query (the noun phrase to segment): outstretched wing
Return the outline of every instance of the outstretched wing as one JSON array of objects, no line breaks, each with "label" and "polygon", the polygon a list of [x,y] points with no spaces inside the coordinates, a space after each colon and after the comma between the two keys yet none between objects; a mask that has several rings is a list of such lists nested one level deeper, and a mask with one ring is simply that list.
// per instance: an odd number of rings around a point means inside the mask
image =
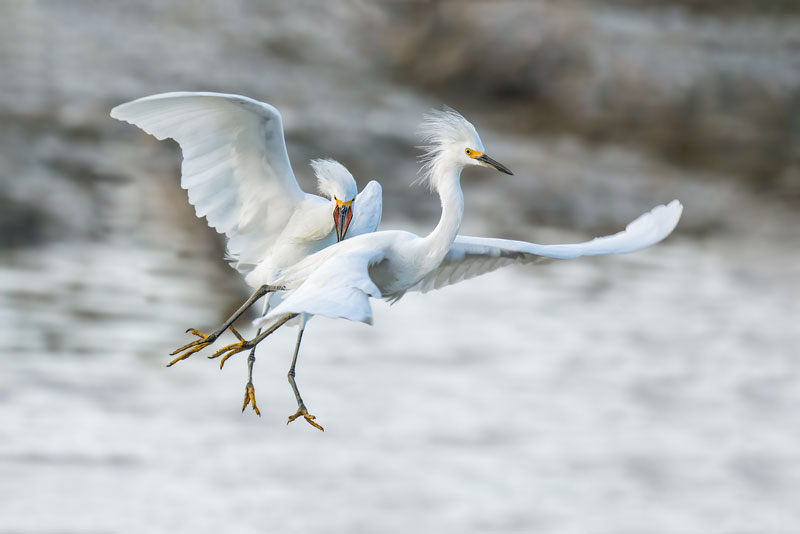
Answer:
[{"label": "outstretched wing", "polygon": [[[332,246],[300,262],[295,268],[297,277],[302,283],[279,304],[252,324],[261,328],[273,319],[289,313],[300,313],[352,320],[372,324],[372,312],[368,297],[381,298],[380,291],[370,278],[368,270],[369,266],[382,260],[384,252],[381,248],[361,248],[353,250],[338,250],[343,243]],[[293,281],[284,279],[278,283],[287,283],[291,287]],[[306,279],[302,273],[312,271]]]},{"label": "outstretched wing", "polygon": [[519,241],[461,236],[457,236],[445,258],[438,268],[421,280],[409,290],[425,292],[436,289],[484,274],[513,263],[543,263],[552,259],[571,259],[577,257],[627,253],[636,251],[657,243],[669,235],[674,229],[681,215],[683,208],[679,201],[674,200],[667,205],[660,205],[628,224],[625,230],[613,235],[596,238],[588,242],[573,244],[542,245]]},{"label": "outstretched wing", "polygon": [[380,223],[382,212],[382,189],[379,183],[373,180],[369,182],[365,188],[356,196],[353,207],[353,219],[348,229],[348,237],[351,237],[376,231]]},{"label": "outstretched wing", "polygon": [[111,112],[112,117],[135,125],[159,139],[172,138],[178,142],[183,152],[181,186],[186,190],[198,217],[206,217],[209,225],[228,237],[228,254],[236,263],[236,268],[245,273],[262,260],[305,195],[296,182],[287,154],[281,117],[277,109],[270,105],[243,96],[200,92],[176,92],[150,96],[117,106]]}]

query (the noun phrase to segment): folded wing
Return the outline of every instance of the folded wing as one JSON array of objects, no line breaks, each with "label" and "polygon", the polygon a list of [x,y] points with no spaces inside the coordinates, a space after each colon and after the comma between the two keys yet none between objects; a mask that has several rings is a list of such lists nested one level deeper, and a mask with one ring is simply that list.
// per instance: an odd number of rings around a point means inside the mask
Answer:
[{"label": "folded wing", "polygon": [[380,224],[382,212],[382,189],[379,183],[373,180],[369,182],[365,188],[355,198],[353,209],[353,219],[348,230],[348,237],[375,232]]},{"label": "folded wing", "polygon": [[[261,327],[267,324],[273,319],[290,313],[320,315],[332,318],[340,318],[372,324],[372,314],[369,298],[381,298],[381,292],[369,276],[369,266],[382,260],[385,254],[381,248],[364,248],[339,252],[334,245],[300,262],[288,277],[296,276],[299,287],[284,298],[284,300],[263,317],[254,321],[254,326]],[[291,289],[295,282],[292,278],[284,278],[277,283],[287,284]]]},{"label": "folded wing", "polygon": [[511,264],[543,263],[555,259],[570,259],[582,256],[590,256],[629,253],[648,247],[661,241],[673,231],[680,218],[683,208],[679,201],[675,200],[666,205],[660,205],[628,224],[625,230],[610,236],[600,237],[584,243],[570,244],[542,245],[519,241],[462,236],[457,236],[444,260],[437,269],[424,278],[409,290],[425,292],[436,289],[478,276]]},{"label": "folded wing", "polygon": [[172,138],[178,142],[183,152],[181,186],[186,190],[198,217],[205,217],[209,225],[228,237],[228,253],[237,269],[245,274],[264,257],[305,195],[296,182],[286,150],[281,116],[273,106],[243,96],[213,93],[177,92],[150,96],[115,107],[111,112],[112,117],[134,124],[158,139]]}]

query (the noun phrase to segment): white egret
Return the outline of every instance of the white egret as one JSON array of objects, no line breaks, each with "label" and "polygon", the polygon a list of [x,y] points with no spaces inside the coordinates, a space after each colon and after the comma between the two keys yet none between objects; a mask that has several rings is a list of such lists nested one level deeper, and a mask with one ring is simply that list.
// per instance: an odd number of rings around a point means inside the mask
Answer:
[{"label": "white egret", "polygon": [[[512,175],[509,170],[484,154],[484,147],[474,127],[455,111],[448,109],[428,115],[422,127],[429,145],[423,179],[440,197],[442,208],[440,221],[431,233],[424,237],[401,231],[383,231],[362,235],[334,245],[312,255],[285,270],[276,282],[286,287],[288,296],[253,324],[262,327],[274,319],[278,319],[270,328],[251,340],[243,340],[217,351],[226,357],[256,345],[284,322],[299,314],[319,315],[371,323],[372,315],[369,298],[399,299],[408,291],[427,291],[479,275],[512,263],[535,263],[550,259],[566,259],[581,256],[628,253],[653,245],[671,233],[680,218],[682,207],[678,200],[655,208],[629,224],[624,231],[584,243],[559,245],[541,245],[517,241],[457,236],[463,213],[463,197],[460,185],[460,173],[466,165],[488,166]],[[293,417],[304,416],[310,423],[312,418],[297,394],[298,412]]]},{"label": "white egret", "polygon": [[[174,92],[146,97],[117,106],[111,112],[112,117],[135,125],[159,139],[172,138],[181,146],[183,154],[181,185],[186,190],[198,217],[205,217],[209,225],[227,236],[227,257],[255,292],[221,327],[209,334],[189,329],[200,338],[172,352],[179,355],[169,365],[186,358],[212,343],[250,306],[266,294],[264,313],[276,298],[274,281],[287,266],[346,237],[375,231],[380,221],[382,208],[381,186],[372,180],[359,195],[355,181],[346,168],[334,160],[316,160],[311,162],[318,179],[319,190],[326,198],[303,192],[297,183],[288,158],[280,113],[273,106],[243,96],[200,92]],[[244,408],[250,401],[258,414],[251,377],[254,355],[251,351],[248,368],[249,380],[246,387]],[[305,323],[301,320],[298,347]]]}]

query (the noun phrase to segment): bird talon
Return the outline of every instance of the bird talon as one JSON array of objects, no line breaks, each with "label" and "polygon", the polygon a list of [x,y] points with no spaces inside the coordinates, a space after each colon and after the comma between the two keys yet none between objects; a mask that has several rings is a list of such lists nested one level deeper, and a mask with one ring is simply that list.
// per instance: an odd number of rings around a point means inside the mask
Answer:
[{"label": "bird talon", "polygon": [[171,352],[170,355],[175,355],[186,350],[190,348],[208,341],[206,338],[200,338],[202,339],[195,340]]},{"label": "bird talon", "polygon": [[223,347],[207,358],[214,359],[222,356],[220,363],[220,369],[222,369],[227,359],[236,354],[250,348],[249,343],[245,340]]},{"label": "bird talon", "polygon": [[297,412],[293,414],[288,417],[287,425],[302,416],[309,424],[320,430],[324,432],[324,428],[313,420],[317,418],[315,416],[308,413],[306,409],[300,407]]},{"label": "bird talon", "polygon": [[254,388],[252,382],[248,382],[246,386],[244,401],[242,408],[242,413],[243,413],[248,404],[252,403],[252,407],[256,414],[260,417],[260,412],[256,404]]},{"label": "bird talon", "polygon": [[199,338],[171,352],[170,355],[174,356],[179,354],[181,354],[166,366],[169,367],[212,344],[218,336],[214,334],[207,334],[192,328],[186,330],[186,332],[194,335]]}]

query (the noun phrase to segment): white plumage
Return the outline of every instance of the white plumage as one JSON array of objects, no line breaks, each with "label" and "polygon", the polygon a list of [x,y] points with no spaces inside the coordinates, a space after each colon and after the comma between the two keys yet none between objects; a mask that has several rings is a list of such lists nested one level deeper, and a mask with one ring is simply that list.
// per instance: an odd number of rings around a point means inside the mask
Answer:
[{"label": "white plumage", "polygon": [[381,206],[381,187],[373,180],[358,197],[355,181],[345,167],[332,160],[315,160],[312,164],[317,174],[320,190],[327,198],[303,192],[297,183],[287,154],[280,112],[271,105],[238,95],[196,92],[173,92],[146,97],[115,107],[111,112],[112,117],[135,125],[159,139],[173,138],[181,146],[183,154],[181,185],[186,191],[198,217],[205,217],[211,227],[226,235],[228,258],[252,288],[272,283],[284,268],[337,241],[333,214],[337,200],[353,202],[353,218],[347,236],[374,231],[380,222]]},{"label": "white plumage", "polygon": [[[180,144],[183,154],[181,182],[198,217],[205,217],[211,227],[227,236],[227,258],[256,292],[220,328],[209,334],[191,330],[200,338],[174,351],[172,355],[180,354],[168,365],[173,365],[214,342],[250,306],[265,295],[264,313],[280,301],[282,296],[274,284],[285,268],[344,238],[376,231],[381,218],[382,194],[380,185],[372,180],[359,195],[354,178],[342,164],[329,159],[311,161],[320,191],[326,198],[303,192],[297,184],[286,150],[281,115],[274,106],[241,96],[215,93],[175,92],[147,97],[114,107],[110,116],[138,126],[160,140],[171,137]],[[249,380],[246,387],[244,409],[250,402],[258,414],[252,380],[254,349],[248,360]],[[301,316],[290,380],[301,404],[293,379],[294,367],[307,316]],[[308,422],[321,429],[310,416],[306,416]]]},{"label": "white plumage", "polygon": [[[199,216],[205,216],[211,226],[227,235],[229,256],[250,286],[259,288],[250,300],[222,327],[210,335],[194,332],[201,338],[172,353],[187,352],[172,362],[178,361],[212,343],[254,300],[277,288],[264,285],[284,286],[286,290],[271,294],[264,315],[254,322],[260,329],[277,319],[268,330],[251,339],[219,349],[213,358],[224,354],[221,364],[231,355],[255,346],[277,328],[299,315],[301,324],[289,378],[298,403],[298,411],[289,418],[290,422],[300,417],[322,430],[306,409],[293,378],[305,321],[309,316],[318,315],[372,323],[370,298],[399,299],[408,291],[429,291],[483,274],[512,263],[540,263],[548,260],[633,252],[659,242],[673,231],[683,211],[677,200],[642,215],[617,234],[578,244],[543,245],[511,240],[458,236],[464,208],[460,177],[463,167],[475,164],[512,174],[506,167],[487,156],[477,131],[466,119],[450,108],[427,115],[422,127],[427,144],[421,180],[440,196],[442,212],[438,225],[425,237],[402,231],[375,232],[381,216],[381,188],[373,181],[358,196],[354,179],[344,166],[332,160],[312,161],[320,189],[329,199],[302,192],[297,184],[286,152],[280,115],[274,107],[241,96],[210,93],[171,93],[142,99],[114,108],[111,116],[133,123],[160,139],[171,137],[178,141],[183,150],[182,183]],[[251,400],[256,411],[252,375],[253,353],[243,409]],[[351,239],[341,241],[349,227]]]},{"label": "white plumage", "polygon": [[556,259],[572,259],[578,257],[628,253],[643,249],[664,239],[674,230],[684,209],[678,200],[674,200],[668,204],[658,206],[628,224],[625,230],[609,236],[599,237],[585,243],[542,245],[528,242],[489,238],[457,236],[440,266],[408,290],[425,292],[457,283],[495,270],[514,263],[527,264],[541,264]]},{"label": "white plumage", "polygon": [[406,232],[378,232],[360,236],[333,246],[308,257],[286,270],[279,280],[291,293],[283,302],[254,323],[263,325],[284,314],[305,313],[372,323],[372,315],[369,298],[399,299],[408,291],[429,291],[483,274],[513,263],[539,263],[552,259],[567,259],[584,256],[629,253],[648,247],[662,240],[673,231],[682,213],[682,205],[676,199],[667,205],[659,206],[630,223],[624,231],[584,243],[572,244],[542,245],[520,241],[462,236],[456,236],[463,212],[463,199],[459,183],[461,169],[469,164],[488,165],[481,161],[483,146],[472,125],[451,109],[430,116],[426,121],[427,139],[434,141],[427,154],[425,181],[440,195],[443,209],[440,223],[429,236],[423,238]]}]

